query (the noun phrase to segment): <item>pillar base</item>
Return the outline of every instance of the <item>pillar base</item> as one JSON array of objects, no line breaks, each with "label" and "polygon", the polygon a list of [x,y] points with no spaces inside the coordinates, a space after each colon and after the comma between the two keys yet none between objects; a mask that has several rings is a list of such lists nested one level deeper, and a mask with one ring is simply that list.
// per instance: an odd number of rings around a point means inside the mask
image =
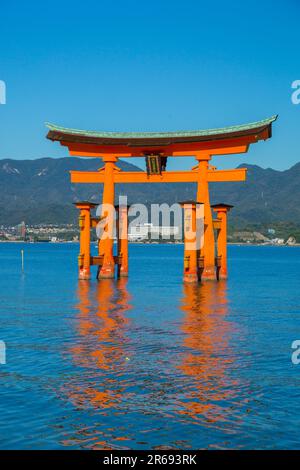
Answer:
[{"label": "pillar base", "polygon": [[107,265],[102,265],[102,267],[98,270],[97,277],[99,279],[110,279],[115,277],[114,269],[114,265],[112,264],[105,264]]},{"label": "pillar base", "polygon": [[197,273],[184,273],[183,280],[184,282],[189,283],[198,283],[199,280],[198,277]]},{"label": "pillar base", "polygon": [[89,280],[90,278],[90,269],[84,268],[83,268],[79,270],[79,280]]},{"label": "pillar base", "polygon": [[128,271],[122,271],[118,273],[118,277],[128,277]]},{"label": "pillar base", "polygon": [[224,280],[228,279],[228,276],[227,271],[221,271],[221,269],[218,275],[218,279],[220,280]]},{"label": "pillar base", "polygon": [[202,272],[201,275],[201,281],[206,281],[215,280],[217,279],[216,275],[216,271],[215,267],[205,267]]}]

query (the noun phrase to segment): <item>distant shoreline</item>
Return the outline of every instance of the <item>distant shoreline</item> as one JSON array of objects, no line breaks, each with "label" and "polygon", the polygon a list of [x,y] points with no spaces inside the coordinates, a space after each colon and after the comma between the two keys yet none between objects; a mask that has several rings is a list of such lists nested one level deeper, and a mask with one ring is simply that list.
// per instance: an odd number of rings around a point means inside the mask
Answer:
[{"label": "distant shoreline", "polygon": [[[47,241],[37,241],[33,242],[18,240],[0,240],[0,245],[1,243],[22,244],[49,244],[53,245],[70,244],[79,244],[79,241],[59,241],[55,242]],[[300,243],[296,243],[292,245],[283,244],[259,243],[255,243],[227,242],[227,245],[236,246],[252,246],[267,247],[265,246],[274,247],[300,247]],[[175,242],[177,243],[169,242],[164,243],[152,242],[153,243],[145,242],[135,242],[129,241],[128,243],[132,245],[183,245],[183,242]],[[96,242],[91,242],[91,244],[96,243]]]}]

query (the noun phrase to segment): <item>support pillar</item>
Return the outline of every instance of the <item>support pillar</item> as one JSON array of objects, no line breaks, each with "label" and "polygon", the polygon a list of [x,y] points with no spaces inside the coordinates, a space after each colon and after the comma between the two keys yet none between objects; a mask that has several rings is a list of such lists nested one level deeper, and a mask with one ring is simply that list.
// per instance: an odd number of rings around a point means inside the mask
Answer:
[{"label": "support pillar", "polygon": [[116,207],[118,219],[117,222],[117,229],[118,251],[118,278],[123,277],[128,277],[128,207],[125,205],[120,205]]},{"label": "support pillar", "polygon": [[212,206],[213,210],[217,213],[217,218],[221,221],[220,228],[218,232],[217,241],[217,245],[218,257],[220,257],[220,266],[218,270],[218,279],[227,279],[228,276],[227,271],[227,214],[233,206],[225,204],[216,204]]},{"label": "support pillar", "polygon": [[107,224],[106,222],[104,229],[103,237],[99,242],[98,248],[100,256],[103,256],[103,263],[99,270],[97,275],[98,279],[105,278],[113,278],[115,265],[113,253],[114,233],[114,179],[115,163],[118,159],[112,155],[108,155],[103,157],[104,165],[104,183],[102,205],[102,217],[106,217]]},{"label": "support pillar", "polygon": [[193,283],[198,282],[198,254],[199,252],[197,244],[197,231],[196,208],[196,201],[186,201],[180,203],[184,210],[184,262],[183,281],[189,283]]},{"label": "support pillar", "polygon": [[84,280],[90,279],[90,240],[91,218],[91,209],[97,205],[92,203],[86,202],[79,202],[75,203],[76,207],[80,210],[79,220],[80,236],[80,252],[78,258],[79,275],[79,279]]},{"label": "support pillar", "polygon": [[208,163],[211,158],[211,155],[207,153],[199,153],[196,157],[198,161],[198,178],[197,197],[197,201],[200,201],[204,203],[204,244],[200,254],[204,261],[201,276],[201,281],[210,280],[216,280],[215,257],[215,248],[213,224],[210,204],[208,176],[207,175],[209,163]]}]

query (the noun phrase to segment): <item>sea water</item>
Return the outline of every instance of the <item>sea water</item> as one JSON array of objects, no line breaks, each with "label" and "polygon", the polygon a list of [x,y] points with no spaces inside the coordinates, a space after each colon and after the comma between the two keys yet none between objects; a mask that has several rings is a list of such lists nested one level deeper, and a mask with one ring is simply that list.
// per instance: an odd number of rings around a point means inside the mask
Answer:
[{"label": "sea water", "polygon": [[[300,337],[300,247],[229,246],[229,281],[210,282],[200,285],[182,285],[183,245],[130,245],[129,279],[96,281],[94,268],[91,281],[77,281],[78,244],[36,244],[0,243],[0,339],[5,345],[5,364],[0,364],[0,449],[295,449],[300,447],[300,366],[292,363],[292,342]],[[21,249],[24,249],[24,273],[21,264]]]}]

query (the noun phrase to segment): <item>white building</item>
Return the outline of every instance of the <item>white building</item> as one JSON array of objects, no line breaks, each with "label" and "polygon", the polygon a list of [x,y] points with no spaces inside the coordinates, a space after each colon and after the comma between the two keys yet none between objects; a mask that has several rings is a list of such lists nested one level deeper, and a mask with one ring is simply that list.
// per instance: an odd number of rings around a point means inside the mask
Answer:
[{"label": "white building", "polygon": [[128,239],[134,241],[147,239],[149,237],[154,240],[157,240],[161,238],[167,240],[171,238],[176,236],[179,238],[179,226],[155,226],[151,223],[145,223],[129,227]]}]

